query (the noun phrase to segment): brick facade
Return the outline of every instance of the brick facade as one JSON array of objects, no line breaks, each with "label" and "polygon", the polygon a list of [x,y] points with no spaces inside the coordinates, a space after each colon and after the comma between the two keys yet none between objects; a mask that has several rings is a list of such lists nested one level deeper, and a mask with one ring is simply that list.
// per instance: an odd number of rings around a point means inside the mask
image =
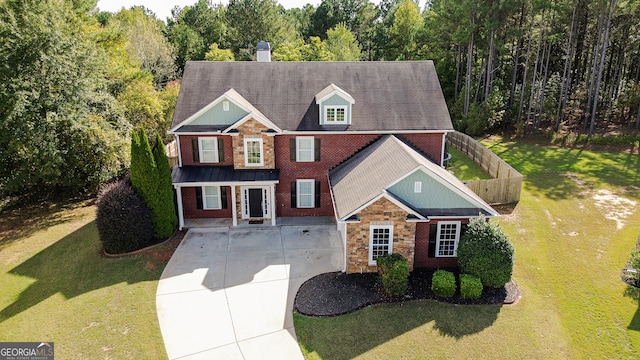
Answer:
[{"label": "brick facade", "polygon": [[[261,123],[253,119],[250,119],[238,127],[239,135],[235,136],[232,136],[233,148],[233,164],[235,169],[275,169],[274,136],[268,136],[266,133],[269,129]],[[245,165],[245,155],[244,140],[251,138],[258,138],[262,139],[263,147],[263,166],[249,166]]]},{"label": "brick facade", "polygon": [[431,159],[434,163],[441,165],[440,162],[442,158],[442,151],[443,133],[430,133],[424,134],[412,133],[410,134],[400,134],[399,137],[403,138],[410,143],[416,147]]},{"label": "brick facade", "polygon": [[397,253],[403,255],[407,260],[411,271],[414,265],[414,243],[416,227],[416,222],[405,222],[407,212],[385,198],[382,198],[362,210],[358,215],[362,221],[358,223],[348,223],[346,227],[347,237],[347,249],[346,247],[347,264],[346,273],[374,272],[377,271],[376,267],[368,265],[370,230],[370,226],[373,224],[393,223],[393,253]]}]

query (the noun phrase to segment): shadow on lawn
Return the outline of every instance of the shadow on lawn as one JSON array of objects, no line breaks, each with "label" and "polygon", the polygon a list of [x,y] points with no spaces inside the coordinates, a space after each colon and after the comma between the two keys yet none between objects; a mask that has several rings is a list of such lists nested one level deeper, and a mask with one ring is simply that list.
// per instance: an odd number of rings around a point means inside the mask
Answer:
[{"label": "shadow on lawn", "polygon": [[635,287],[630,285],[628,285],[624,292],[624,296],[634,299],[638,304],[638,308],[635,313],[634,316],[628,326],[628,330],[640,331],[640,288]]},{"label": "shadow on lawn", "polygon": [[162,268],[152,269],[145,268],[146,259],[139,255],[130,257],[114,258],[107,258],[102,255],[102,247],[99,240],[95,222],[91,222],[58,241],[11,270],[9,274],[30,278],[36,280],[20,293],[15,301],[0,311],[0,323],[22,312],[59,293],[68,299],[99,289],[124,282],[131,284],[143,281],[153,281],[159,278]]},{"label": "shadow on lawn", "polygon": [[[333,318],[310,318],[296,314],[296,332],[301,346],[308,351],[317,353],[322,359],[353,359],[379,346],[388,346],[398,348],[414,344],[419,347],[422,339],[429,336],[432,331],[436,331],[440,336],[458,340],[470,335],[477,334],[494,324],[502,307],[494,305],[470,305],[462,306],[440,303],[434,300],[421,300],[400,304],[382,304],[366,308],[352,314]],[[386,344],[396,338],[404,336],[403,344]],[[301,327],[300,322],[308,323]]]}]

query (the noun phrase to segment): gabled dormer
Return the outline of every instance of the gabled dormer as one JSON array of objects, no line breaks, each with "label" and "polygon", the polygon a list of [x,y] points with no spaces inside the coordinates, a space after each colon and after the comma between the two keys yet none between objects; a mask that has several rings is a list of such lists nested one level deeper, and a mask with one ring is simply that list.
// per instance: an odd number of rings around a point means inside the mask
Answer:
[{"label": "gabled dormer", "polygon": [[321,91],[315,95],[316,103],[319,107],[319,125],[350,125],[352,116],[352,106],[355,102],[354,98],[348,93],[334,84],[332,83]]}]

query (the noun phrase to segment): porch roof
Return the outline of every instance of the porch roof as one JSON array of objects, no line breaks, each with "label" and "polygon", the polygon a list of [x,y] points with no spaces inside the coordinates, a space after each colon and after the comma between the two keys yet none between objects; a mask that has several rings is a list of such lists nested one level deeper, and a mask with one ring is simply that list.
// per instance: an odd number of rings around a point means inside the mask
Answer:
[{"label": "porch roof", "polygon": [[175,167],[172,172],[172,181],[174,184],[203,183],[232,183],[255,182],[268,182],[277,183],[279,179],[279,169],[234,169],[233,166],[184,166],[182,167]]}]

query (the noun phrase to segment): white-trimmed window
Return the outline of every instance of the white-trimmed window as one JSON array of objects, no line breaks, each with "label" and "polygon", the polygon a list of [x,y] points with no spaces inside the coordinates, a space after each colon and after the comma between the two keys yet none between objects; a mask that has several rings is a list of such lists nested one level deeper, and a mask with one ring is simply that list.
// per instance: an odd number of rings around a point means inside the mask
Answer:
[{"label": "white-trimmed window", "polygon": [[314,162],[314,137],[308,137],[296,137],[296,162]]},{"label": "white-trimmed window", "polygon": [[414,184],[414,193],[421,193],[422,191],[422,182],[420,181],[415,181]]},{"label": "white-trimmed window", "polygon": [[369,265],[377,265],[376,259],[380,256],[393,253],[393,224],[390,225],[370,225],[369,258]]},{"label": "white-trimmed window", "polygon": [[461,229],[461,221],[439,221],[436,239],[436,248],[435,257],[457,257],[457,250]]},{"label": "white-trimmed window", "polygon": [[298,208],[313,208],[315,204],[314,203],[315,194],[314,193],[315,184],[315,180],[311,179],[312,180],[296,180],[296,188],[297,192],[296,197],[297,201],[296,206]]},{"label": "white-trimmed window", "polygon": [[207,163],[212,163],[219,162],[218,145],[218,139],[215,137],[199,137],[198,140],[199,156],[200,162]]},{"label": "white-trimmed window", "polygon": [[347,123],[346,110],[347,112],[347,106],[325,106],[325,124],[343,124]]},{"label": "white-trimmed window", "polygon": [[203,186],[202,192],[203,196],[202,195],[203,203],[203,208],[208,210],[213,209],[221,209],[220,188],[219,186]]},{"label": "white-trimmed window", "polygon": [[262,138],[245,138],[244,141],[245,163],[246,166],[264,166],[263,149],[263,142]]}]

